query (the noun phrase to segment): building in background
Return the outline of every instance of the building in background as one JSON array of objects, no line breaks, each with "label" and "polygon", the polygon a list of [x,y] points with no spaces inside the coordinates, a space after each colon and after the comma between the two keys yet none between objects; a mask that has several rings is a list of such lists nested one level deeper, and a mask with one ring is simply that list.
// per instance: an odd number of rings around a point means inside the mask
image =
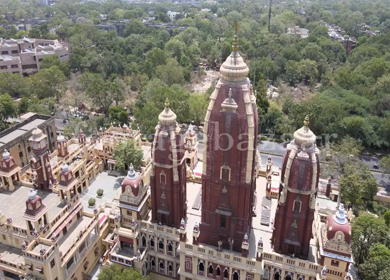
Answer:
[{"label": "building in background", "polygon": [[300,28],[299,26],[295,26],[293,27],[289,27],[287,30],[287,34],[292,35],[296,35],[303,39],[308,37],[309,35],[309,30],[305,28]]},{"label": "building in background", "polygon": [[56,40],[34,39],[24,38],[22,39],[0,39],[0,73],[8,73],[23,74],[25,75],[34,73],[40,71],[40,63],[43,59],[45,57],[53,55],[57,55],[61,62],[68,61],[69,59],[69,47]]}]

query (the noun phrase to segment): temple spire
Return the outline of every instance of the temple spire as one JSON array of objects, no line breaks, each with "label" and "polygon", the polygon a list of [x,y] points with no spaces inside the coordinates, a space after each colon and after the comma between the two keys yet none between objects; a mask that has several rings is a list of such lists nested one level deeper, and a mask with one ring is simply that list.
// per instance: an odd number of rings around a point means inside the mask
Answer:
[{"label": "temple spire", "polygon": [[168,98],[169,97],[166,97],[165,104],[165,109],[168,110],[169,110],[170,106],[170,102]]},{"label": "temple spire", "polygon": [[308,126],[310,122],[309,117],[307,114],[306,116],[303,123],[305,124],[303,125],[307,127]]},{"label": "temple spire", "polygon": [[235,23],[234,26],[235,33],[234,36],[233,44],[232,48],[233,52],[237,52],[238,50],[238,37],[237,33],[238,33],[239,24],[237,23]]}]

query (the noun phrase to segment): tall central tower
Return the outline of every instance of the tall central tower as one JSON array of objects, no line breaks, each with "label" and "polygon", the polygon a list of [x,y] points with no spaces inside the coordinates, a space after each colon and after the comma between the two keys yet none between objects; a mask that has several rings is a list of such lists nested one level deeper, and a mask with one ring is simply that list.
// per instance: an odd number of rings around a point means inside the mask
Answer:
[{"label": "tall central tower", "polygon": [[258,127],[258,116],[255,96],[248,77],[249,69],[238,52],[237,35],[234,35],[233,51],[221,67],[220,71],[222,76],[211,96],[205,119],[204,130],[205,147],[203,157],[202,192],[202,214],[200,228],[199,242],[240,251],[242,242],[245,234],[250,232],[254,202],[254,194],[256,182],[256,152],[257,146],[256,139]]}]

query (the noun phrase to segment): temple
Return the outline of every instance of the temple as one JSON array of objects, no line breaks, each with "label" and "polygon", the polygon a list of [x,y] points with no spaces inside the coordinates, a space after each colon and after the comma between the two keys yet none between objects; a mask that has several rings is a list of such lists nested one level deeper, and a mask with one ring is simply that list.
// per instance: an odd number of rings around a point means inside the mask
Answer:
[{"label": "temple", "polygon": [[257,146],[256,136],[258,128],[256,100],[248,78],[249,69],[238,52],[237,36],[235,34],[233,52],[222,66],[220,70],[222,77],[217,84],[210,98],[210,102],[205,118],[204,127],[205,151],[203,155],[202,192],[202,215],[200,230],[199,242],[230,249],[241,252],[241,244],[245,235],[249,235],[252,224],[252,210],[254,206],[254,196],[256,181],[255,165]]},{"label": "temple", "polygon": [[[180,125],[167,99],[163,110],[159,116],[152,144],[141,140],[140,131],[130,129],[130,124],[99,130],[97,135],[91,136],[80,130],[68,139],[61,135],[54,142],[42,125],[22,133],[28,138],[31,151],[28,165],[21,167],[7,149],[2,150],[0,173],[0,279],[40,279],[58,280],[95,279],[101,270],[111,265],[123,268],[135,268],[150,279],[285,280],[352,280],[353,264],[350,224],[354,215],[345,208],[330,181],[319,179],[320,169],[316,137],[310,129],[309,117],[305,118],[303,127],[297,130],[288,146],[280,169],[273,164],[270,156],[263,165],[257,141],[258,121],[256,98],[248,77],[249,69],[239,53],[237,36],[235,34],[232,53],[221,67],[221,76],[211,96],[203,127],[203,152],[198,151],[197,127]],[[143,157],[140,166],[127,165],[125,173],[118,170],[113,153],[117,146],[129,140],[142,149]]]}]

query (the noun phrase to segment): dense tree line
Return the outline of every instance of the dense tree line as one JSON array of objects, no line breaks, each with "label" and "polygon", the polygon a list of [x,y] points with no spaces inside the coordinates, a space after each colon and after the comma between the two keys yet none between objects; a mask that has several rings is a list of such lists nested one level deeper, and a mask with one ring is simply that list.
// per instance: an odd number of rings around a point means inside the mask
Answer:
[{"label": "dense tree line", "polygon": [[[311,126],[316,135],[336,133],[341,140],[345,135],[361,140],[364,147],[389,148],[390,119],[387,112],[390,106],[388,94],[389,68],[390,9],[384,0],[366,2],[330,1],[313,1],[305,4],[293,2],[274,3],[270,32],[267,27],[268,19],[266,3],[245,1],[221,1],[217,4],[204,4],[200,7],[176,6],[167,3],[135,6],[122,1],[108,1],[104,3],[83,3],[59,0],[56,5],[43,7],[32,1],[7,3],[3,11],[14,11],[17,18],[36,16],[51,16],[50,24],[37,27],[29,31],[29,37],[57,37],[72,44],[72,55],[68,64],[60,64],[52,59],[45,60],[44,70],[22,82],[20,77],[1,79],[0,91],[13,96],[31,96],[41,99],[50,97],[59,98],[66,90],[63,83],[73,70],[83,73],[79,80],[94,106],[101,108],[108,116],[110,105],[117,105],[126,99],[125,90],[140,93],[137,101],[133,108],[133,113],[140,117],[156,112],[163,104],[155,104],[163,99],[145,103],[143,99],[164,94],[169,89],[185,100],[182,121],[200,123],[207,104],[207,96],[195,97],[189,93],[188,84],[192,81],[193,73],[201,59],[207,60],[210,66],[220,65],[231,52],[233,24],[239,22],[240,51],[251,68],[250,77],[257,91],[260,113],[260,130],[264,133],[282,134],[291,133],[301,124],[304,115],[309,114],[312,120]],[[322,22],[339,25],[348,35],[357,37],[358,45],[348,57],[341,43],[328,39],[328,29]],[[100,14],[106,14],[108,21],[128,19],[123,38],[119,36],[114,31],[106,32],[92,26],[101,22]],[[141,20],[149,15],[150,10],[154,13],[155,23],[167,23],[186,28],[182,32],[175,28],[171,34],[165,30],[145,26]],[[267,81],[277,86],[289,86],[286,91],[270,103],[265,98]],[[296,26],[309,28],[310,34],[307,38],[286,34],[286,28]],[[0,36],[6,38],[19,38],[27,34],[16,30],[0,28]],[[143,132],[148,133],[153,129],[154,121],[149,123],[138,118]],[[302,98],[297,97],[296,90],[303,86],[310,89],[311,94]],[[166,12],[171,9],[181,12],[171,24]],[[366,37],[365,29],[382,31],[381,35]],[[51,27],[57,27],[55,35],[49,32]],[[79,17],[75,25],[69,17]],[[161,87],[149,86],[161,81]]]}]

